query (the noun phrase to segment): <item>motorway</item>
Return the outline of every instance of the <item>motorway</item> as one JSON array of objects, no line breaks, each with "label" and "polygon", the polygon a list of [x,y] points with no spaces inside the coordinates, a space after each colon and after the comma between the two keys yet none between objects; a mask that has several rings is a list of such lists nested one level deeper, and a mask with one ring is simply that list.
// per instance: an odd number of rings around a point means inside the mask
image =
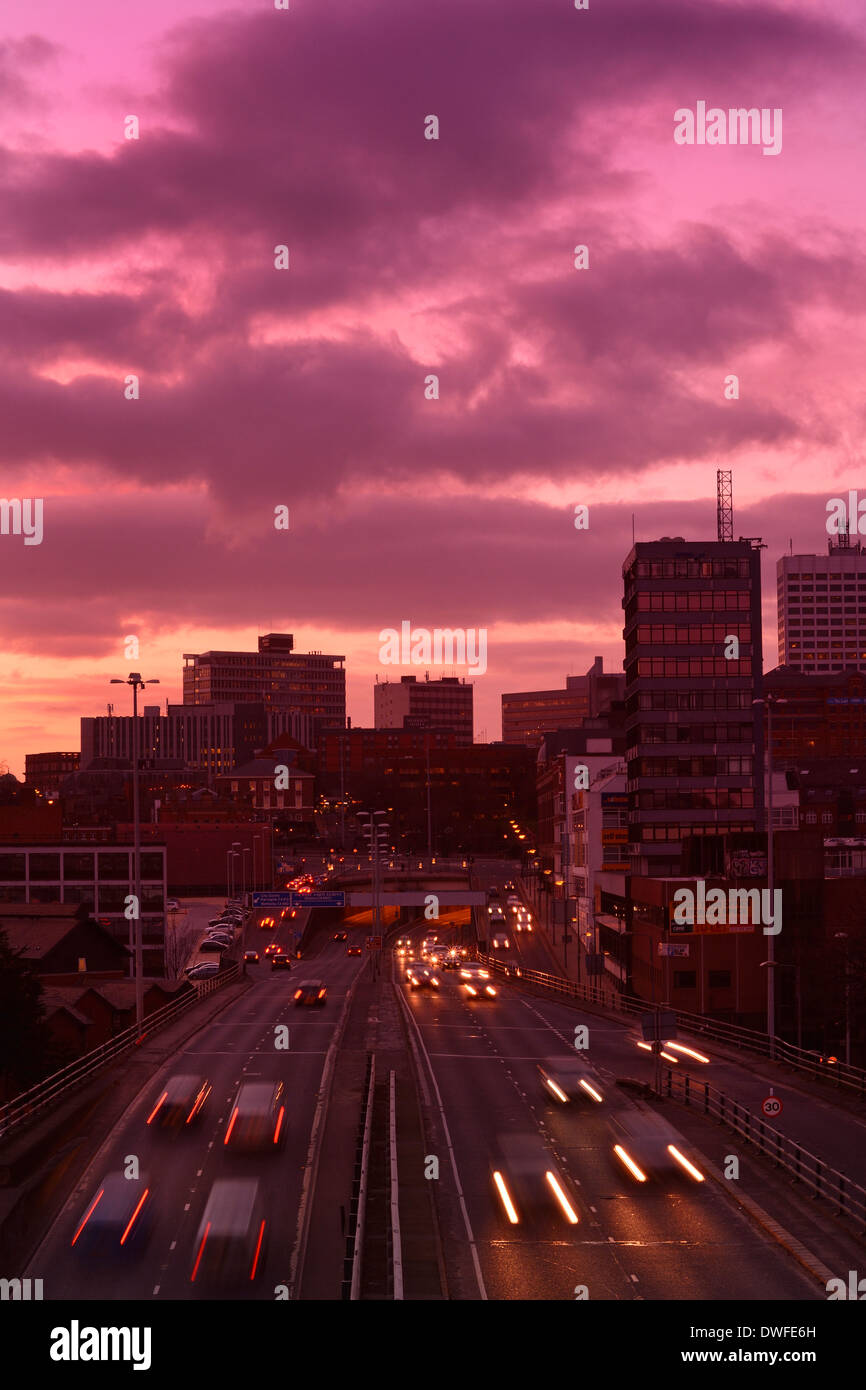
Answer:
[{"label": "motorway", "polygon": [[[438,971],[439,989],[410,991],[401,959],[387,949],[382,974],[371,979],[352,1036],[359,1056],[370,1046],[369,1022],[396,993],[414,1061],[425,1128],[425,1155],[439,1158],[438,1180],[432,1184],[445,1282],[450,1299],[535,1300],[823,1300],[821,1286],[784,1249],[761,1232],[710,1178],[700,1184],[678,1169],[638,1184],[612,1152],[648,1107],[615,1083],[624,1076],[650,1080],[654,1061],[636,1047],[634,1026],[526,991],[517,980],[495,977],[496,998],[472,1000],[458,971]],[[325,1062],[348,994],[369,956],[347,956],[346,945],[322,929],[290,972],[272,971],[265,958],[248,968],[254,983],[197,1034],[151,1080],[104,1139],[29,1262],[26,1275],[44,1280],[45,1299],[196,1299],[297,1297],[307,1172]],[[191,1281],[198,1226],[213,1181],[230,1176],[254,1176],[260,1184],[267,1226],[256,1282],[230,1290]],[[111,1266],[81,1258],[70,1244],[105,1174],[121,1171],[133,1156],[149,1181],[154,1225],[144,1251]],[[274,1153],[234,1154],[223,1143],[238,1084],[253,1079],[284,1082],[288,1104],[286,1144]],[[170,1076],[190,1072],[207,1078],[213,1088],[200,1125],[174,1136],[145,1123]],[[589,1030],[586,1070],[604,1101],[561,1104],[544,1088],[536,1066],[550,1057],[574,1060],[576,1025]],[[401,930],[414,946],[435,929],[442,944],[468,937],[465,911],[445,910],[437,924],[420,920]],[[530,969],[551,968],[541,936],[513,933],[509,953]],[[328,984],[327,1004],[323,1010],[294,1008],[292,994],[299,983],[319,977]],[[543,1169],[521,1176],[513,1166],[514,1138],[540,1149]],[[272,933],[247,924],[245,945],[290,944],[288,921]],[[719,1069],[760,1087],[752,1071],[713,1059],[710,1067],[686,1063],[718,1084]],[[494,1168],[506,1175],[521,1218],[512,1225],[493,1184]],[[578,1219],[569,1224],[544,1181],[544,1168],[552,1170]],[[368,914],[348,914],[344,927],[362,944],[369,930]],[[288,1027],[289,1048],[275,1047],[276,1028]],[[349,1205],[349,1176],[335,1200]],[[412,1190],[402,1156],[401,1193]],[[683,1128],[676,1145],[693,1156]],[[338,1279],[329,1297],[340,1298]]]},{"label": "motorway", "polygon": [[[444,1111],[478,1262],[474,1298],[569,1300],[582,1285],[591,1299],[813,1299],[821,1296],[816,1284],[780,1249],[770,1246],[710,1182],[698,1184],[685,1175],[638,1186],[612,1154],[610,1101],[618,1113],[641,1108],[615,1091],[615,1071],[607,1065],[604,1045],[593,1049],[593,1065],[606,1105],[562,1106],[545,1096],[535,1063],[552,1055],[573,1056],[574,1020],[586,1021],[565,1005],[524,997],[517,986],[497,980],[498,997],[478,1003],[462,995],[458,972],[441,972],[437,992],[404,990],[435,1084],[436,1104]],[[527,1202],[519,1226],[510,1225],[495,1194],[490,1171],[501,1159],[497,1136],[538,1135],[576,1195],[579,1222],[569,1226],[540,1182],[537,1203]],[[592,1036],[600,1044],[609,1032],[621,1039],[623,1029],[591,1020]],[[439,1167],[444,1189],[451,1184],[444,1160]],[[425,935],[425,926],[408,933],[414,941]],[[447,1209],[454,1194],[442,1193],[441,1205]],[[458,1227],[443,1210],[443,1226]]]},{"label": "motorway", "polygon": [[[350,984],[365,959],[346,955],[346,945],[329,942],[308,959],[295,961],[291,972],[272,972],[261,952],[266,941],[279,940],[288,945],[288,926],[269,933],[247,926],[247,946],[259,935],[261,964],[247,966],[256,983],[188,1043],[143,1092],[102,1145],[30,1263],[45,1281],[45,1299],[168,1298],[221,1297],[220,1293],[190,1283],[198,1224],[213,1180],[221,1177],[254,1175],[260,1182],[268,1223],[261,1279],[240,1294],[234,1289],[230,1296],[274,1298],[274,1286],[288,1283],[297,1230],[300,1194],[323,1063]],[[121,1170],[131,1155],[137,1157],[140,1171],[150,1175],[155,1224],[142,1257],[103,1270],[96,1262],[82,1263],[70,1242],[104,1174]],[[235,1155],[225,1152],[223,1141],[233,1099],[241,1081],[255,1079],[284,1080],[288,1099],[286,1147],[275,1153]],[[198,1127],[177,1135],[147,1127],[146,1121],[170,1076],[190,1072],[206,1077],[214,1087]],[[302,980],[322,977],[328,984],[327,1002],[323,1009],[294,1008],[291,994]],[[283,1023],[289,1028],[289,1049],[275,1050],[275,1029]]]}]

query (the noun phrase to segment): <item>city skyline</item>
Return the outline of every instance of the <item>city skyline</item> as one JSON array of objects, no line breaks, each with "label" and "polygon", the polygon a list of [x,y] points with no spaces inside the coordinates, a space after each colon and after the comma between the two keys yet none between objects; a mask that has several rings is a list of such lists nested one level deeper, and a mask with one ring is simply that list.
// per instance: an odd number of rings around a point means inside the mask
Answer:
[{"label": "city skyline", "polygon": [[[0,60],[7,82],[3,300],[4,495],[45,502],[41,544],[0,536],[4,645],[0,674],[6,762],[20,772],[26,751],[69,746],[80,713],[97,714],[109,700],[108,679],[128,674],[122,639],[138,634],[143,674],[161,679],[160,698],[180,699],[178,651],[252,648],[260,632],[294,631],[298,648],[345,652],[351,718],[371,724],[379,632],[403,622],[488,631],[488,671],[475,680],[476,736],[498,737],[501,692],[558,686],[601,654],[608,670],[621,664],[620,563],[635,538],[715,538],[715,468],[733,468],[735,535],[763,536],[765,667],[775,665],[774,561],[788,549],[822,552],[827,499],[858,487],[864,270],[858,249],[860,69],[866,21],[854,2],[817,16],[810,6],[703,6],[700,26],[678,5],[621,4],[615,13],[448,3],[406,15],[389,0],[271,16],[250,0],[217,16],[204,0],[155,3],[105,34],[110,7],[96,2],[74,17],[36,0],[3,20]],[[784,111],[784,147],[768,160],[757,147],[676,144],[674,112],[696,105]],[[301,80],[327,31],[327,59],[314,86]],[[382,29],[381,47],[357,64],[371,20]],[[274,24],[291,24],[292,45],[274,44]],[[589,506],[589,529],[574,529],[574,506]],[[274,531],[275,508],[288,508],[289,530]],[[139,399],[123,398],[128,375],[139,377]],[[426,139],[428,114],[439,118],[438,140]],[[466,61],[452,64],[454,34]]]}]

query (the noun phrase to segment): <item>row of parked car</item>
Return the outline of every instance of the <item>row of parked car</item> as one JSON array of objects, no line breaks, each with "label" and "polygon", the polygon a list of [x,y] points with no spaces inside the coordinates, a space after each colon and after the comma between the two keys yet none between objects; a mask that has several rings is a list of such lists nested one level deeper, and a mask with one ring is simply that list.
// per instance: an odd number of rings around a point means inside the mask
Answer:
[{"label": "row of parked car", "polygon": [[210,954],[219,958],[212,961],[200,961],[186,968],[185,975],[192,981],[206,979],[218,973],[222,956],[231,949],[238,931],[242,930],[248,914],[246,909],[239,903],[230,902],[217,917],[210,920],[206,937],[199,947],[199,954]]}]

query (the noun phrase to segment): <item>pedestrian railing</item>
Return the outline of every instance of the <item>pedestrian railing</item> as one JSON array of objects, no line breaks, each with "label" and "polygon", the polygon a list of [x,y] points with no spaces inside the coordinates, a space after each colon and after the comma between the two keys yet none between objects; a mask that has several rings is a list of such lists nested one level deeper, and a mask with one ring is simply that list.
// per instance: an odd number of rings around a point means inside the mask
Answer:
[{"label": "pedestrian railing", "polygon": [[866,1233],[866,1189],[855,1182],[769,1125],[738,1102],[708,1083],[696,1079],[687,1074],[676,1074],[667,1067],[662,1075],[662,1094],[699,1110],[732,1130],[789,1173],[808,1190],[813,1197],[825,1200],[832,1204],[837,1214],[850,1218],[856,1223],[860,1234]]},{"label": "pedestrian railing", "polygon": [[123,1053],[140,1044],[152,1033],[165,1026],[208,995],[239,977],[240,967],[235,965],[207,980],[195,984],[194,989],[145,1017],[141,1034],[136,1026],[126,1029],[108,1041],[38,1083],[0,1108],[0,1139],[31,1119],[47,1107],[54,1104],[69,1090],[94,1074]]},{"label": "pedestrian railing", "polygon": [[[677,1025],[687,1032],[702,1038],[765,1056],[806,1074],[829,1081],[866,1099],[866,1070],[837,1061],[831,1062],[822,1054],[818,1055],[788,1043],[777,1037],[771,1040],[768,1034],[677,1009],[665,1001],[662,1006],[676,1015]],[[634,1016],[651,1012],[656,1006],[647,1000],[617,992],[608,986],[573,982],[565,977],[521,968],[520,975],[524,982],[549,992]],[[502,960],[490,955],[477,955],[498,971],[507,973],[508,968]]]}]

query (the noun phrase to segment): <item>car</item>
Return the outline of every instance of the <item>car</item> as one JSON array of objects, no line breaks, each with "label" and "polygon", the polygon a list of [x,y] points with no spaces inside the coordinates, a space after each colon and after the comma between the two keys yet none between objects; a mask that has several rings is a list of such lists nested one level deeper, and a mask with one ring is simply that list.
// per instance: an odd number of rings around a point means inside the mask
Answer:
[{"label": "car", "polygon": [[259,920],[259,928],[266,929],[274,928],[276,924],[274,916],[265,916]]},{"label": "car", "polygon": [[215,928],[207,930],[206,939],[223,939],[230,943],[234,940],[234,932],[230,929]]},{"label": "car", "polygon": [[217,1179],[213,1184],[199,1224],[194,1244],[190,1283],[248,1287],[261,1272],[264,1262],[267,1224],[258,1180],[251,1178]]},{"label": "car", "polygon": [[506,931],[496,930],[492,932],[491,943],[493,950],[509,949],[510,944],[509,938]]},{"label": "car", "polygon": [[569,1181],[559,1172],[540,1135],[526,1132],[498,1136],[497,1145],[499,1152],[492,1174],[493,1184],[501,1205],[510,1224],[519,1224],[523,1215],[528,1215],[553,1201],[560,1214],[569,1225],[578,1225],[579,1218],[576,1200]]},{"label": "car", "polygon": [[146,1121],[147,1126],[153,1125],[158,1129],[181,1129],[200,1119],[202,1111],[212,1089],[211,1083],[199,1074],[179,1074],[172,1077],[166,1082],[154,1107]]},{"label": "car", "polygon": [[459,968],[461,963],[461,957],[458,951],[449,951],[444,958],[442,962],[442,968],[446,970],[454,970]]},{"label": "car", "polygon": [[406,978],[412,990],[425,988],[434,990],[439,988],[440,982],[434,967],[428,964],[421,964],[414,962],[407,967]]},{"label": "car", "polygon": [[259,963],[260,958],[259,953],[255,950],[245,950],[243,959],[245,963]]},{"label": "car", "polygon": [[290,970],[292,967],[290,957],[282,952],[277,952],[271,955],[271,970],[277,969]]},{"label": "car", "polygon": [[348,935],[346,931],[341,931],[334,934],[333,939],[336,942],[343,942],[347,940]]},{"label": "car", "polygon": [[220,965],[216,962],[201,962],[193,966],[187,968],[185,972],[189,980],[194,981],[199,981],[211,978],[215,976],[219,973]]},{"label": "car", "polygon": [[229,949],[229,943],[221,939],[215,940],[209,938],[199,944],[199,953],[223,953]]},{"label": "car", "polygon": [[672,1178],[682,1178],[684,1173],[696,1183],[705,1182],[705,1176],[688,1156],[687,1147],[681,1136],[665,1119],[647,1110],[632,1109],[619,1111],[612,1121],[613,1152],[630,1176],[642,1184],[653,1178],[668,1181]]},{"label": "car", "polygon": [[267,945],[264,950],[264,956],[272,956],[278,952],[282,952],[282,948],[277,943],[273,942]]},{"label": "car", "polygon": [[284,1088],[282,1082],[258,1081],[247,1081],[240,1084],[231,1112],[224,1139],[224,1147],[242,1151],[259,1150],[270,1151],[282,1145],[285,1139],[285,1106],[283,1098]]},{"label": "car", "polygon": [[498,991],[490,982],[490,972],[478,965],[472,964],[463,964],[460,970],[460,980],[463,991],[471,998],[496,998]]},{"label": "car", "polygon": [[149,1175],[144,1171],[136,1178],[127,1178],[123,1172],[112,1172],[104,1176],[86,1207],[72,1237],[71,1246],[79,1257],[104,1261],[120,1260],[133,1257],[141,1252],[150,1235],[153,1207],[153,1191]]},{"label": "car", "polygon": [[548,1058],[536,1064],[541,1081],[547,1092],[559,1103],[564,1104],[578,1100],[602,1104],[604,1099],[598,1079],[593,1071],[577,1056],[564,1055]]},{"label": "car", "polygon": [[517,957],[511,956],[506,956],[499,959],[498,963],[500,967],[501,972],[504,967],[504,973],[507,978],[516,977],[521,977],[523,972],[521,964]]},{"label": "car", "polygon": [[324,1006],[327,995],[326,985],[320,980],[302,982],[296,989],[294,995],[295,1006]]},{"label": "car", "polygon": [[362,955],[362,947],[358,944],[351,942],[347,943],[347,955]]},{"label": "car", "polygon": [[222,917],[218,917],[209,920],[208,924],[209,928],[218,928],[226,924],[226,919]]}]

